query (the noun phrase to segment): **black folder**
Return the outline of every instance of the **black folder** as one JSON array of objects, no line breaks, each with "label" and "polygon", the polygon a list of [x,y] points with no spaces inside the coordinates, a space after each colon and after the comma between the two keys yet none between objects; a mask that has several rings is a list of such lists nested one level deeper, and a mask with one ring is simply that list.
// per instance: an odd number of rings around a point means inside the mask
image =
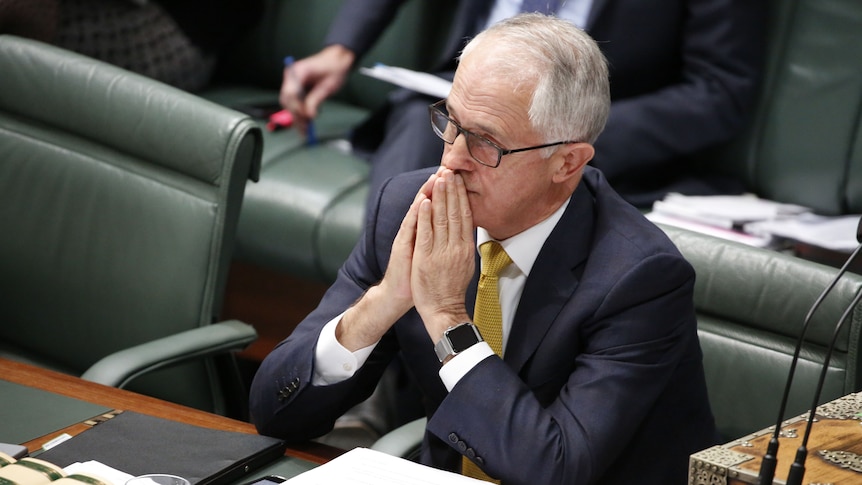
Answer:
[{"label": "black folder", "polygon": [[131,475],[141,475],[151,473],[166,473],[180,476],[189,480],[192,485],[222,485],[236,481],[252,471],[271,462],[284,454],[286,443],[278,439],[252,434],[210,429],[132,412],[126,411],[111,418],[39,455],[38,458],[62,467],[78,462],[94,460]]}]

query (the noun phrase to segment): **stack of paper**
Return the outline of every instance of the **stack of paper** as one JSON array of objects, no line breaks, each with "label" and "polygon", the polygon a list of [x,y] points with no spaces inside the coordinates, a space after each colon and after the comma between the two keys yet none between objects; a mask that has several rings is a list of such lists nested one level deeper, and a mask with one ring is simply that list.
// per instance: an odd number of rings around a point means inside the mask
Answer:
[{"label": "stack of paper", "polygon": [[760,198],[750,194],[735,196],[685,196],[680,194],[672,193],[666,196],[664,200],[655,202],[652,211],[662,214],[712,226],[730,229],[741,229],[745,223],[790,217],[810,212],[808,208],[797,205],[780,203]]},{"label": "stack of paper", "polygon": [[857,247],[856,230],[860,215],[825,217],[814,214],[809,208],[797,205],[781,203],[760,198],[749,194],[737,196],[686,196],[673,193],[654,203],[652,211],[646,217],[654,222],[675,226],[754,246],[778,248],[790,241],[802,242],[826,249],[848,252]]},{"label": "stack of paper", "polygon": [[746,224],[744,230],[749,233],[784,238],[801,242],[825,249],[844,252],[852,252],[859,244],[856,237],[860,219],[860,215],[852,215],[836,217],[826,217],[808,213],[793,218],[770,220]]}]

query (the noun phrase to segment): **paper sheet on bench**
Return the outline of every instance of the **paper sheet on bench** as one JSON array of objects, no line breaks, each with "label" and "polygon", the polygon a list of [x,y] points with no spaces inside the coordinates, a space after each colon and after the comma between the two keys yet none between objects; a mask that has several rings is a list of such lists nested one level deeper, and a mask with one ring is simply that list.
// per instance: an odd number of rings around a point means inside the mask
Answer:
[{"label": "paper sheet on bench", "polygon": [[361,67],[359,71],[363,74],[378,79],[424,94],[439,98],[446,98],[451,88],[451,82],[434,75],[427,73],[410,70],[405,68],[389,66],[381,64],[378,64],[371,68],[365,67]]},{"label": "paper sheet on bench", "polygon": [[769,234],[802,242],[818,247],[837,251],[850,252],[856,248],[859,243],[856,239],[857,226],[860,220],[860,214],[835,217],[826,217],[813,214],[803,214],[795,218],[770,220],[746,224],[744,228],[746,232],[757,235]]},{"label": "paper sheet on bench", "polygon": [[433,468],[367,448],[356,448],[318,467],[303,473],[287,481],[285,485],[407,485],[476,485],[489,483],[453,473]]}]

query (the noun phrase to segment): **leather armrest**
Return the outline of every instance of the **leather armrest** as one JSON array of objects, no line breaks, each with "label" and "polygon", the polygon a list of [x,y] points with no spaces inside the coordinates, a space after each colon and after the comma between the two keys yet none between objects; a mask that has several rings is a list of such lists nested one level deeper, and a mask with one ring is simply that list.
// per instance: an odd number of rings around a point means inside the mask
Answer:
[{"label": "leather armrest", "polygon": [[145,343],[110,354],[92,365],[81,377],[86,380],[121,388],[137,377],[155,370],[184,362],[244,348],[257,338],[257,334],[253,327],[235,320],[231,320],[193,329]]},{"label": "leather armrest", "polygon": [[371,449],[407,459],[413,458],[421,446],[424,437],[427,420],[426,418],[420,418],[403,425],[385,434],[372,444]]}]

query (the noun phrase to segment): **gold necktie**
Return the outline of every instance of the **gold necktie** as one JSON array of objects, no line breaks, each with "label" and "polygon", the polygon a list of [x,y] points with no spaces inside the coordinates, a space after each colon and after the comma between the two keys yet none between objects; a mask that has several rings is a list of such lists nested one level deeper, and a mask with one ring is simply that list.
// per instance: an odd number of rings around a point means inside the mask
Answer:
[{"label": "gold necktie", "polygon": [[[481,269],[473,320],[484,340],[489,344],[496,354],[502,356],[503,341],[502,336],[502,317],[499,299],[498,280],[499,272],[513,262],[499,243],[495,241],[489,241],[480,245]],[[499,483],[486,475],[481,469],[465,456],[462,461],[462,474],[471,477],[495,483]]]}]

